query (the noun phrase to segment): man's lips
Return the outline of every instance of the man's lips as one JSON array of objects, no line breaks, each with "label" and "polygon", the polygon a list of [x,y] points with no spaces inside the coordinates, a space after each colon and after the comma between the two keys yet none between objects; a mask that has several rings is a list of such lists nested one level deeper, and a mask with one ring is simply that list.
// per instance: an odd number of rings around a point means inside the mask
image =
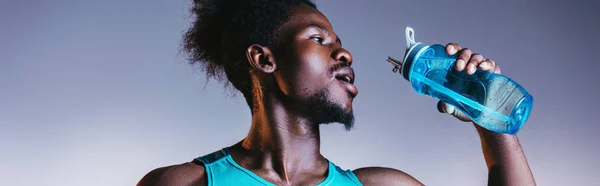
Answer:
[{"label": "man's lips", "polygon": [[358,92],[358,90],[356,86],[345,81],[339,80],[337,81],[339,82],[346,88],[349,93],[349,95],[353,98],[357,96]]},{"label": "man's lips", "polygon": [[353,85],[355,77],[353,69],[350,67],[346,66],[341,68],[336,72],[335,78],[344,85],[353,98],[358,94],[358,90],[355,85]]},{"label": "man's lips", "polygon": [[352,68],[348,66],[347,66],[340,68],[335,75],[336,79],[348,82],[348,83],[353,84],[354,82],[355,77],[354,72]]}]

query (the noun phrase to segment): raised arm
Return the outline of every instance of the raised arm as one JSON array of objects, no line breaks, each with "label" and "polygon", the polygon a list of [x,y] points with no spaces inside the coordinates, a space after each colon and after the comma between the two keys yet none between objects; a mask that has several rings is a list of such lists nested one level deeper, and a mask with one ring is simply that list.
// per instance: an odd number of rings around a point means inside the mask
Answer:
[{"label": "raised arm", "polygon": [[492,132],[475,124],[481,139],[482,149],[489,172],[488,181],[488,185],[536,185],[534,178],[518,139],[516,135],[503,134]]},{"label": "raised arm", "polygon": [[[511,185],[525,186],[536,185],[534,178],[518,139],[516,135],[512,135],[497,133],[488,130],[481,127],[477,124],[473,123],[478,131],[481,141],[483,153],[489,170],[488,185]],[[395,169],[379,167],[368,167],[355,170],[354,173],[364,185],[423,185],[411,176],[401,171]],[[474,53],[468,49],[463,49],[457,44],[451,43],[446,46],[446,52],[451,55],[457,54],[457,61],[455,65],[456,70],[461,71],[465,70],[468,74],[472,74],[478,69],[490,71],[497,73],[501,73],[500,67],[491,59],[485,59],[482,55]],[[469,122],[473,121],[454,107],[440,101],[438,104],[438,111],[449,114],[462,121]]]},{"label": "raised arm", "polygon": [[[536,185],[534,178],[518,139],[516,135],[512,135],[497,133],[488,130],[481,127],[473,122],[480,136],[483,152],[489,171],[488,185]],[[471,52],[469,49],[463,49],[457,44],[451,43],[446,46],[446,52],[451,55],[458,54],[457,61],[463,61],[455,63],[455,68],[460,71],[465,69],[468,74],[473,74],[477,68],[497,73],[501,73],[501,69],[493,60],[485,59],[482,55]],[[472,121],[454,107],[439,101],[438,106],[439,111],[443,113],[447,113],[463,121]]]}]

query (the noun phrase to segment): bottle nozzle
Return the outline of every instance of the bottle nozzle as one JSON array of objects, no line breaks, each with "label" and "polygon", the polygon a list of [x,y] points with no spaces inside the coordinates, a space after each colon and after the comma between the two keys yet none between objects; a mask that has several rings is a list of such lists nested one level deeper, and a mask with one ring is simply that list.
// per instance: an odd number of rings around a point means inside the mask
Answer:
[{"label": "bottle nozzle", "polygon": [[393,70],[391,70],[395,73],[399,71],[400,69],[401,71],[402,66],[402,62],[392,57],[388,56],[388,59],[385,61],[387,61],[393,65],[395,66]]}]

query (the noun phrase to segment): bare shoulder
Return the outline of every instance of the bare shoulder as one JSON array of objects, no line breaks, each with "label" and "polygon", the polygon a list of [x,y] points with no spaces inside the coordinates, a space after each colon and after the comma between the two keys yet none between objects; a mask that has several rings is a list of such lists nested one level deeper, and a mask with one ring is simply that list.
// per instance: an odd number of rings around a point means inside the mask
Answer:
[{"label": "bare shoulder", "polygon": [[362,184],[366,186],[375,185],[388,185],[392,186],[409,185],[417,185],[421,186],[423,184],[413,177],[406,173],[399,170],[390,168],[382,167],[363,167],[365,168],[360,168],[353,171],[353,172]]},{"label": "bare shoulder", "polygon": [[172,185],[182,186],[201,185],[201,186],[206,185],[205,169],[203,165],[202,165],[189,162],[181,164],[168,166],[155,169],[146,174],[139,182],[136,186],[154,186],[163,185],[167,186]]}]

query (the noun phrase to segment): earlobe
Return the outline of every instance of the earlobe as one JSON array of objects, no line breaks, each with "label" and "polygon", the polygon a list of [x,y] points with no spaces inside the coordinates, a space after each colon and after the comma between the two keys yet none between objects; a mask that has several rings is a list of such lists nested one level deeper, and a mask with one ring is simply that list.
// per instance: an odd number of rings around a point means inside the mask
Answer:
[{"label": "earlobe", "polygon": [[271,73],[275,71],[276,67],[275,61],[273,56],[269,48],[259,45],[255,44],[253,45],[252,45],[247,48],[246,55],[251,66],[256,70],[260,72],[267,73]]}]

